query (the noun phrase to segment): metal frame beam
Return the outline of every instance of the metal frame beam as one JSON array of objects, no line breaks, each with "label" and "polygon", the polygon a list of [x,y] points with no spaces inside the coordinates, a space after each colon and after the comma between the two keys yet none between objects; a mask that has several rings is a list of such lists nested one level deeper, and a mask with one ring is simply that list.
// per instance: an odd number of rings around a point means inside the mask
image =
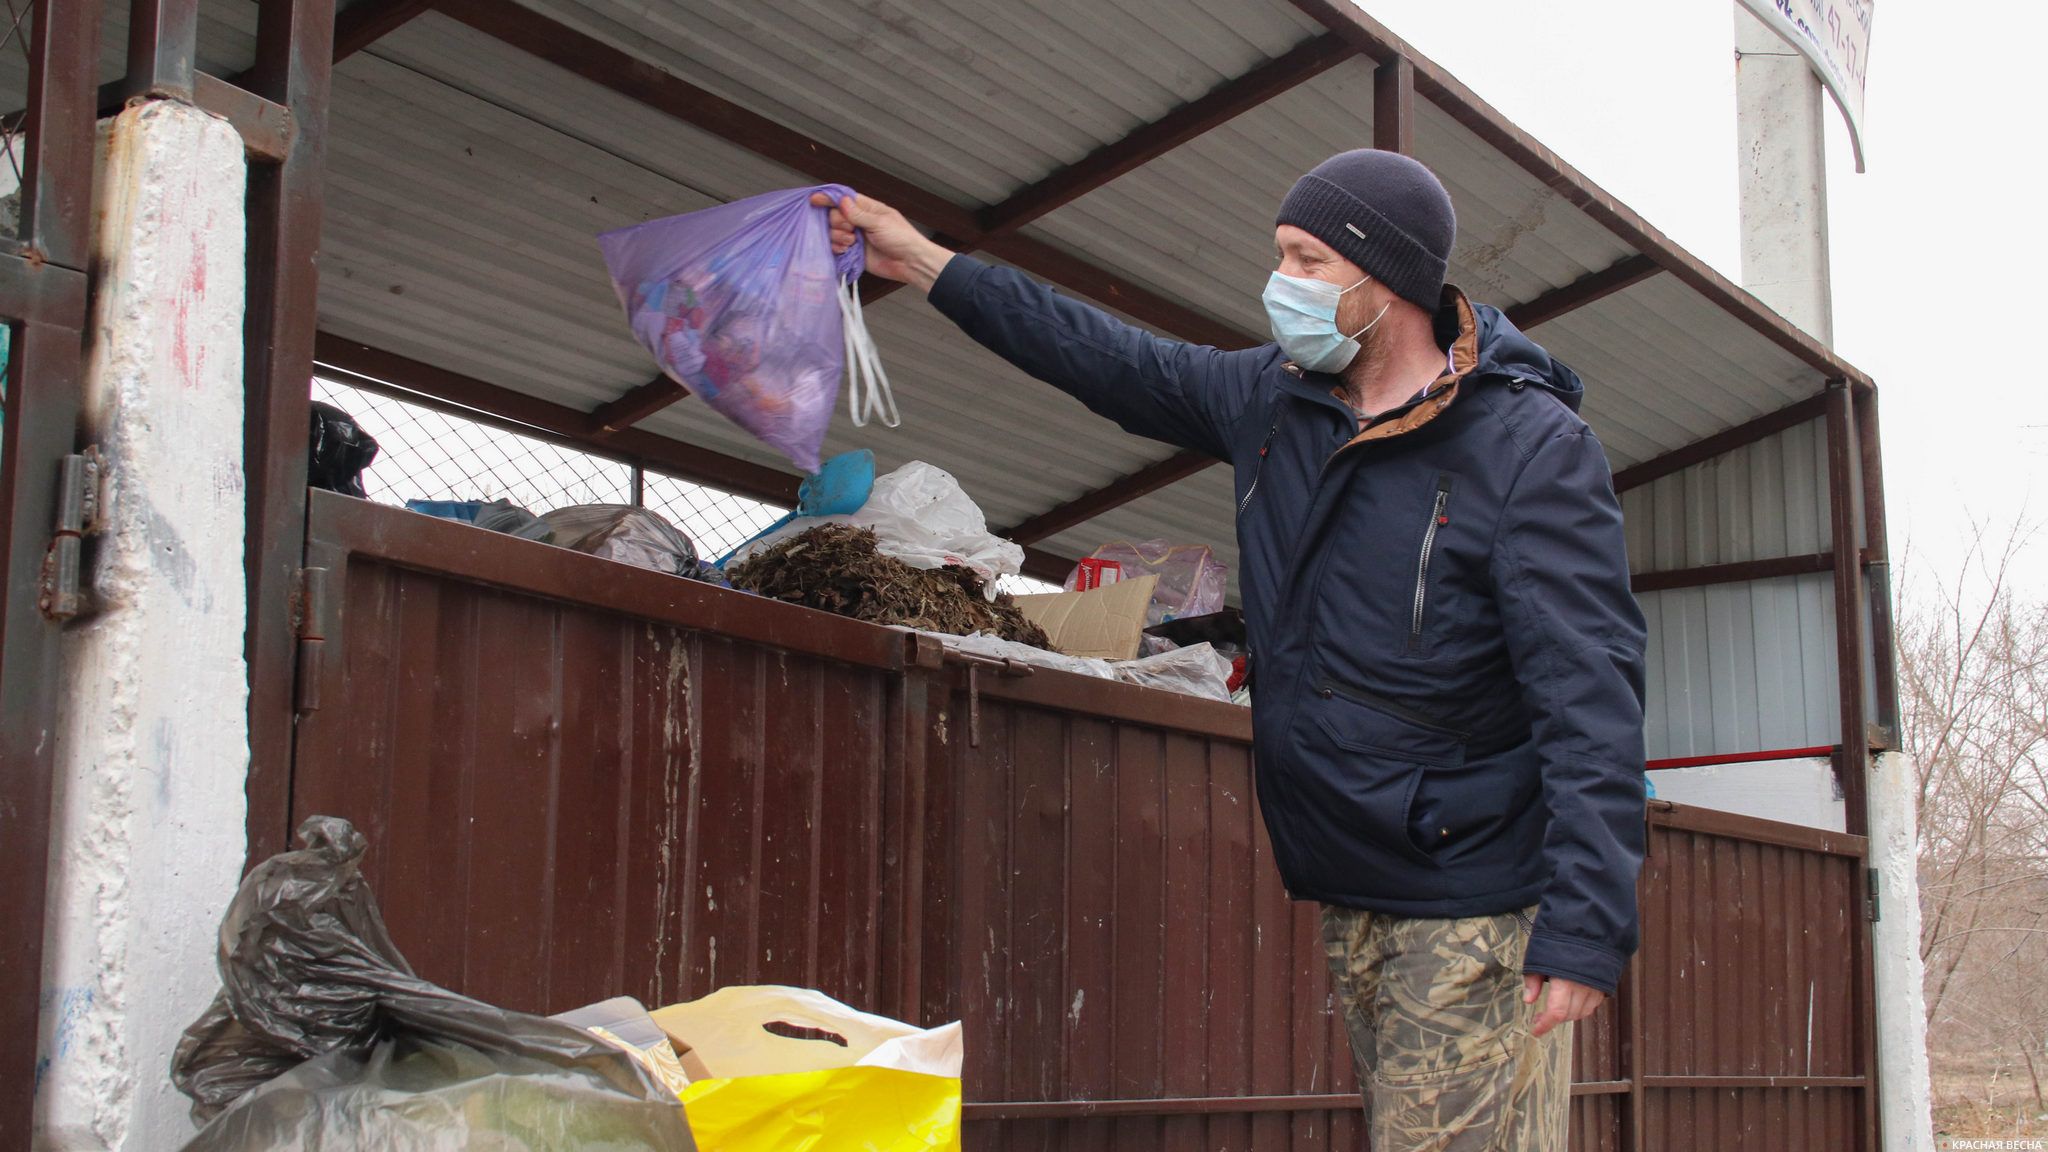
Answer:
[{"label": "metal frame beam", "polygon": [[120,99],[154,95],[190,100],[193,96],[199,9],[199,0],[131,0],[126,74],[118,86]]},{"label": "metal frame beam", "polygon": [[339,13],[335,19],[332,61],[337,64],[434,7],[436,0],[362,0]]},{"label": "metal frame beam", "polygon": [[1374,77],[1373,123],[1373,145],[1376,149],[1413,155],[1415,150],[1415,72],[1411,61],[1398,57],[1378,63]]},{"label": "metal frame beam", "polygon": [[1033,544],[1092,519],[1131,501],[1176,482],[1219,462],[1199,451],[1184,450],[1117,479],[1106,485],[1030,518],[999,534],[1021,544]]},{"label": "metal frame beam", "polygon": [[1641,593],[1823,573],[1833,571],[1835,560],[1833,552],[1827,552],[1637,573],[1631,576],[1631,592]]},{"label": "metal frame beam", "polygon": [[250,480],[247,507],[249,713],[251,764],[248,780],[248,861],[259,861],[288,847],[290,768],[294,751],[294,683],[299,651],[292,603],[303,561],[311,377],[317,312],[318,266],[324,204],[327,107],[332,67],[335,0],[262,0],[258,15],[256,64],[241,78],[250,94],[286,109],[294,128],[281,161],[251,164],[248,194],[248,300],[245,370],[245,467]]},{"label": "metal frame beam", "polygon": [[1647,256],[1638,254],[1626,257],[1607,267],[1584,275],[1570,283],[1542,294],[1526,302],[1505,309],[1505,316],[1519,328],[1526,331],[1637,284],[1662,272],[1663,268]]},{"label": "metal frame beam", "polygon": [[1849,832],[1861,835],[1868,834],[1867,787],[1868,739],[1865,697],[1863,580],[1857,558],[1863,482],[1859,439],[1854,423],[1853,398],[1845,381],[1831,381],[1825,393],[1827,466],[1829,490],[1830,538],[1833,557],[1836,639],[1842,784]]},{"label": "metal frame beam", "polygon": [[1878,397],[1874,390],[1859,390],[1853,397],[1860,451],[1863,492],[1866,590],[1869,606],[1873,666],[1875,678],[1876,720],[1889,747],[1897,748],[1900,744],[1898,691],[1886,505],[1883,483]]},{"label": "metal frame beam", "polygon": [[1821,417],[1825,414],[1827,399],[1823,392],[1628,468],[1614,474],[1613,483],[1616,492],[1621,493]]},{"label": "metal frame beam", "polygon": [[43,564],[53,545],[60,461],[77,447],[87,306],[100,5],[69,0],[31,0],[27,38],[27,108],[15,144],[24,151],[19,239],[0,246],[0,321],[14,324],[0,433],[0,571],[4,571],[4,599],[0,605],[0,824],[0,925],[14,925],[0,936],[0,1073],[0,1147],[28,1147],[33,1143],[34,1101],[52,806],[61,622],[42,613]]}]

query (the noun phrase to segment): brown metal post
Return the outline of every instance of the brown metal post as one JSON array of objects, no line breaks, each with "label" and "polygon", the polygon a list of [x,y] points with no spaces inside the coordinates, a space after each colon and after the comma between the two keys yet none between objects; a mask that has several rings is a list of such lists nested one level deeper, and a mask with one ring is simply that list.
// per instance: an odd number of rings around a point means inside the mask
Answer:
[{"label": "brown metal post", "polygon": [[1857,541],[1863,479],[1859,462],[1859,442],[1853,425],[1852,396],[1845,381],[1831,381],[1825,394],[1831,540],[1833,557],[1839,710],[1840,773],[1847,811],[1848,832],[1867,836],[1868,822],[1867,802],[1868,754],[1864,682],[1862,579]]},{"label": "brown metal post", "polygon": [[[1833,554],[1841,733],[1836,765],[1843,786],[1848,831],[1861,837],[1869,834],[1868,802],[1869,756],[1865,688],[1863,580],[1857,538],[1866,480],[1851,391],[1846,381],[1829,381],[1826,416],[1831,536]],[[1857,992],[1852,1022],[1853,1042],[1866,1083],[1862,1096],[1861,1147],[1876,1148],[1878,1068],[1874,1019],[1875,1010],[1870,924],[1864,913],[1868,896],[1865,869],[1858,868],[1853,886],[1854,943]]]},{"label": "brown metal post", "polygon": [[121,85],[122,96],[129,98],[146,95],[168,96],[190,101],[194,95],[199,0],[131,0],[126,78]]},{"label": "brown metal post", "polygon": [[1884,731],[1887,743],[1896,749],[1900,740],[1898,725],[1899,710],[1891,581],[1888,558],[1888,535],[1882,464],[1878,396],[1874,389],[1855,391],[1853,398],[1859,441],[1864,502],[1866,591],[1868,595],[1876,704],[1876,722]]},{"label": "brown metal post", "polygon": [[1414,114],[1415,110],[1415,72],[1412,62],[1402,55],[1377,65],[1374,78],[1373,143],[1375,148],[1412,155],[1415,150]]},{"label": "brown metal post", "polygon": [[4,609],[0,613],[0,809],[0,958],[0,1111],[0,1148],[31,1146],[54,760],[53,740],[59,696],[59,622],[41,612],[41,583],[57,509],[60,459],[75,450],[81,396],[95,121],[94,67],[98,45],[100,6],[65,0],[35,0],[28,17],[28,108],[16,144],[24,150],[21,223],[17,239],[0,246],[0,322],[14,322],[0,438],[0,570],[5,570]]},{"label": "brown metal post", "polygon": [[335,0],[263,0],[258,19],[257,63],[247,75],[248,90],[287,107],[297,128],[283,163],[253,167],[250,176],[245,460],[249,483],[247,553],[249,584],[247,654],[250,670],[249,860],[260,860],[287,846],[296,653],[292,597],[303,552],[310,392],[316,324],[317,264],[324,191],[323,175]]}]

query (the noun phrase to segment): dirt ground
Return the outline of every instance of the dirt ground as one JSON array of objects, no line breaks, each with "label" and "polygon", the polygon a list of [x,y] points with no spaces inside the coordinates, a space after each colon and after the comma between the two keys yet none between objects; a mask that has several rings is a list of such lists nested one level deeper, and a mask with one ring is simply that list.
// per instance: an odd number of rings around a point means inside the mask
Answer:
[{"label": "dirt ground", "polygon": [[2031,1080],[2024,1064],[2013,1065],[1990,1056],[1972,1056],[1935,1053],[1930,1055],[1933,1086],[1933,1117],[1938,1149],[1947,1146],[1942,1139],[1991,1139],[2024,1142],[2008,1148],[2048,1150],[2048,1115],[2036,1100]]}]

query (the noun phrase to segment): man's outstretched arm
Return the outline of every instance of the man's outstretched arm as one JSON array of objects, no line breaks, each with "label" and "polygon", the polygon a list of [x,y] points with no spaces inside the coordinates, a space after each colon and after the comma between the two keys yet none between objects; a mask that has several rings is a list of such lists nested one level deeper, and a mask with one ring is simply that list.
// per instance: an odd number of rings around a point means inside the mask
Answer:
[{"label": "man's outstretched arm", "polygon": [[[1063,296],[1020,273],[955,253],[918,232],[901,213],[867,197],[847,197],[831,207],[830,224],[835,252],[851,246],[857,229],[865,239],[868,271],[924,291],[933,305],[982,345],[1025,372],[1068,393],[1132,433],[1229,459],[1229,431],[1248,403],[1263,367],[1278,353],[1272,346],[1230,352],[1160,337],[1091,306]],[[821,193],[812,202],[822,207],[832,203]]]}]

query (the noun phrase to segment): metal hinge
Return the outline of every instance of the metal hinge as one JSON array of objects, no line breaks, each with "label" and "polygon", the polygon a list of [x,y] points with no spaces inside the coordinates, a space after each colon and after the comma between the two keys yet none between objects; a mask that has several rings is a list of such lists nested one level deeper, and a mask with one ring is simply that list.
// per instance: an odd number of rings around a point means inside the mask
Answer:
[{"label": "metal hinge", "polygon": [[324,644],[328,613],[327,580],[328,568],[309,567],[298,570],[292,605],[294,632],[297,641],[295,709],[300,713],[315,711],[321,707],[324,672]]},{"label": "metal hinge", "polygon": [[980,744],[980,713],[979,672],[984,668],[1006,677],[1027,677],[1033,674],[1033,667],[1010,658],[998,658],[946,648],[943,657],[944,663],[965,665],[969,701],[968,720],[969,746],[978,748]]},{"label": "metal hinge", "polygon": [[42,568],[39,590],[39,608],[47,618],[61,622],[71,620],[82,612],[85,600],[81,579],[83,538],[99,533],[103,525],[101,488],[105,469],[103,458],[96,447],[88,447],[81,453],[68,455],[60,459],[55,526]]},{"label": "metal hinge", "polygon": [[1881,919],[1879,896],[1880,873],[1877,868],[1867,869],[1866,914],[1869,921],[1876,922]]}]

